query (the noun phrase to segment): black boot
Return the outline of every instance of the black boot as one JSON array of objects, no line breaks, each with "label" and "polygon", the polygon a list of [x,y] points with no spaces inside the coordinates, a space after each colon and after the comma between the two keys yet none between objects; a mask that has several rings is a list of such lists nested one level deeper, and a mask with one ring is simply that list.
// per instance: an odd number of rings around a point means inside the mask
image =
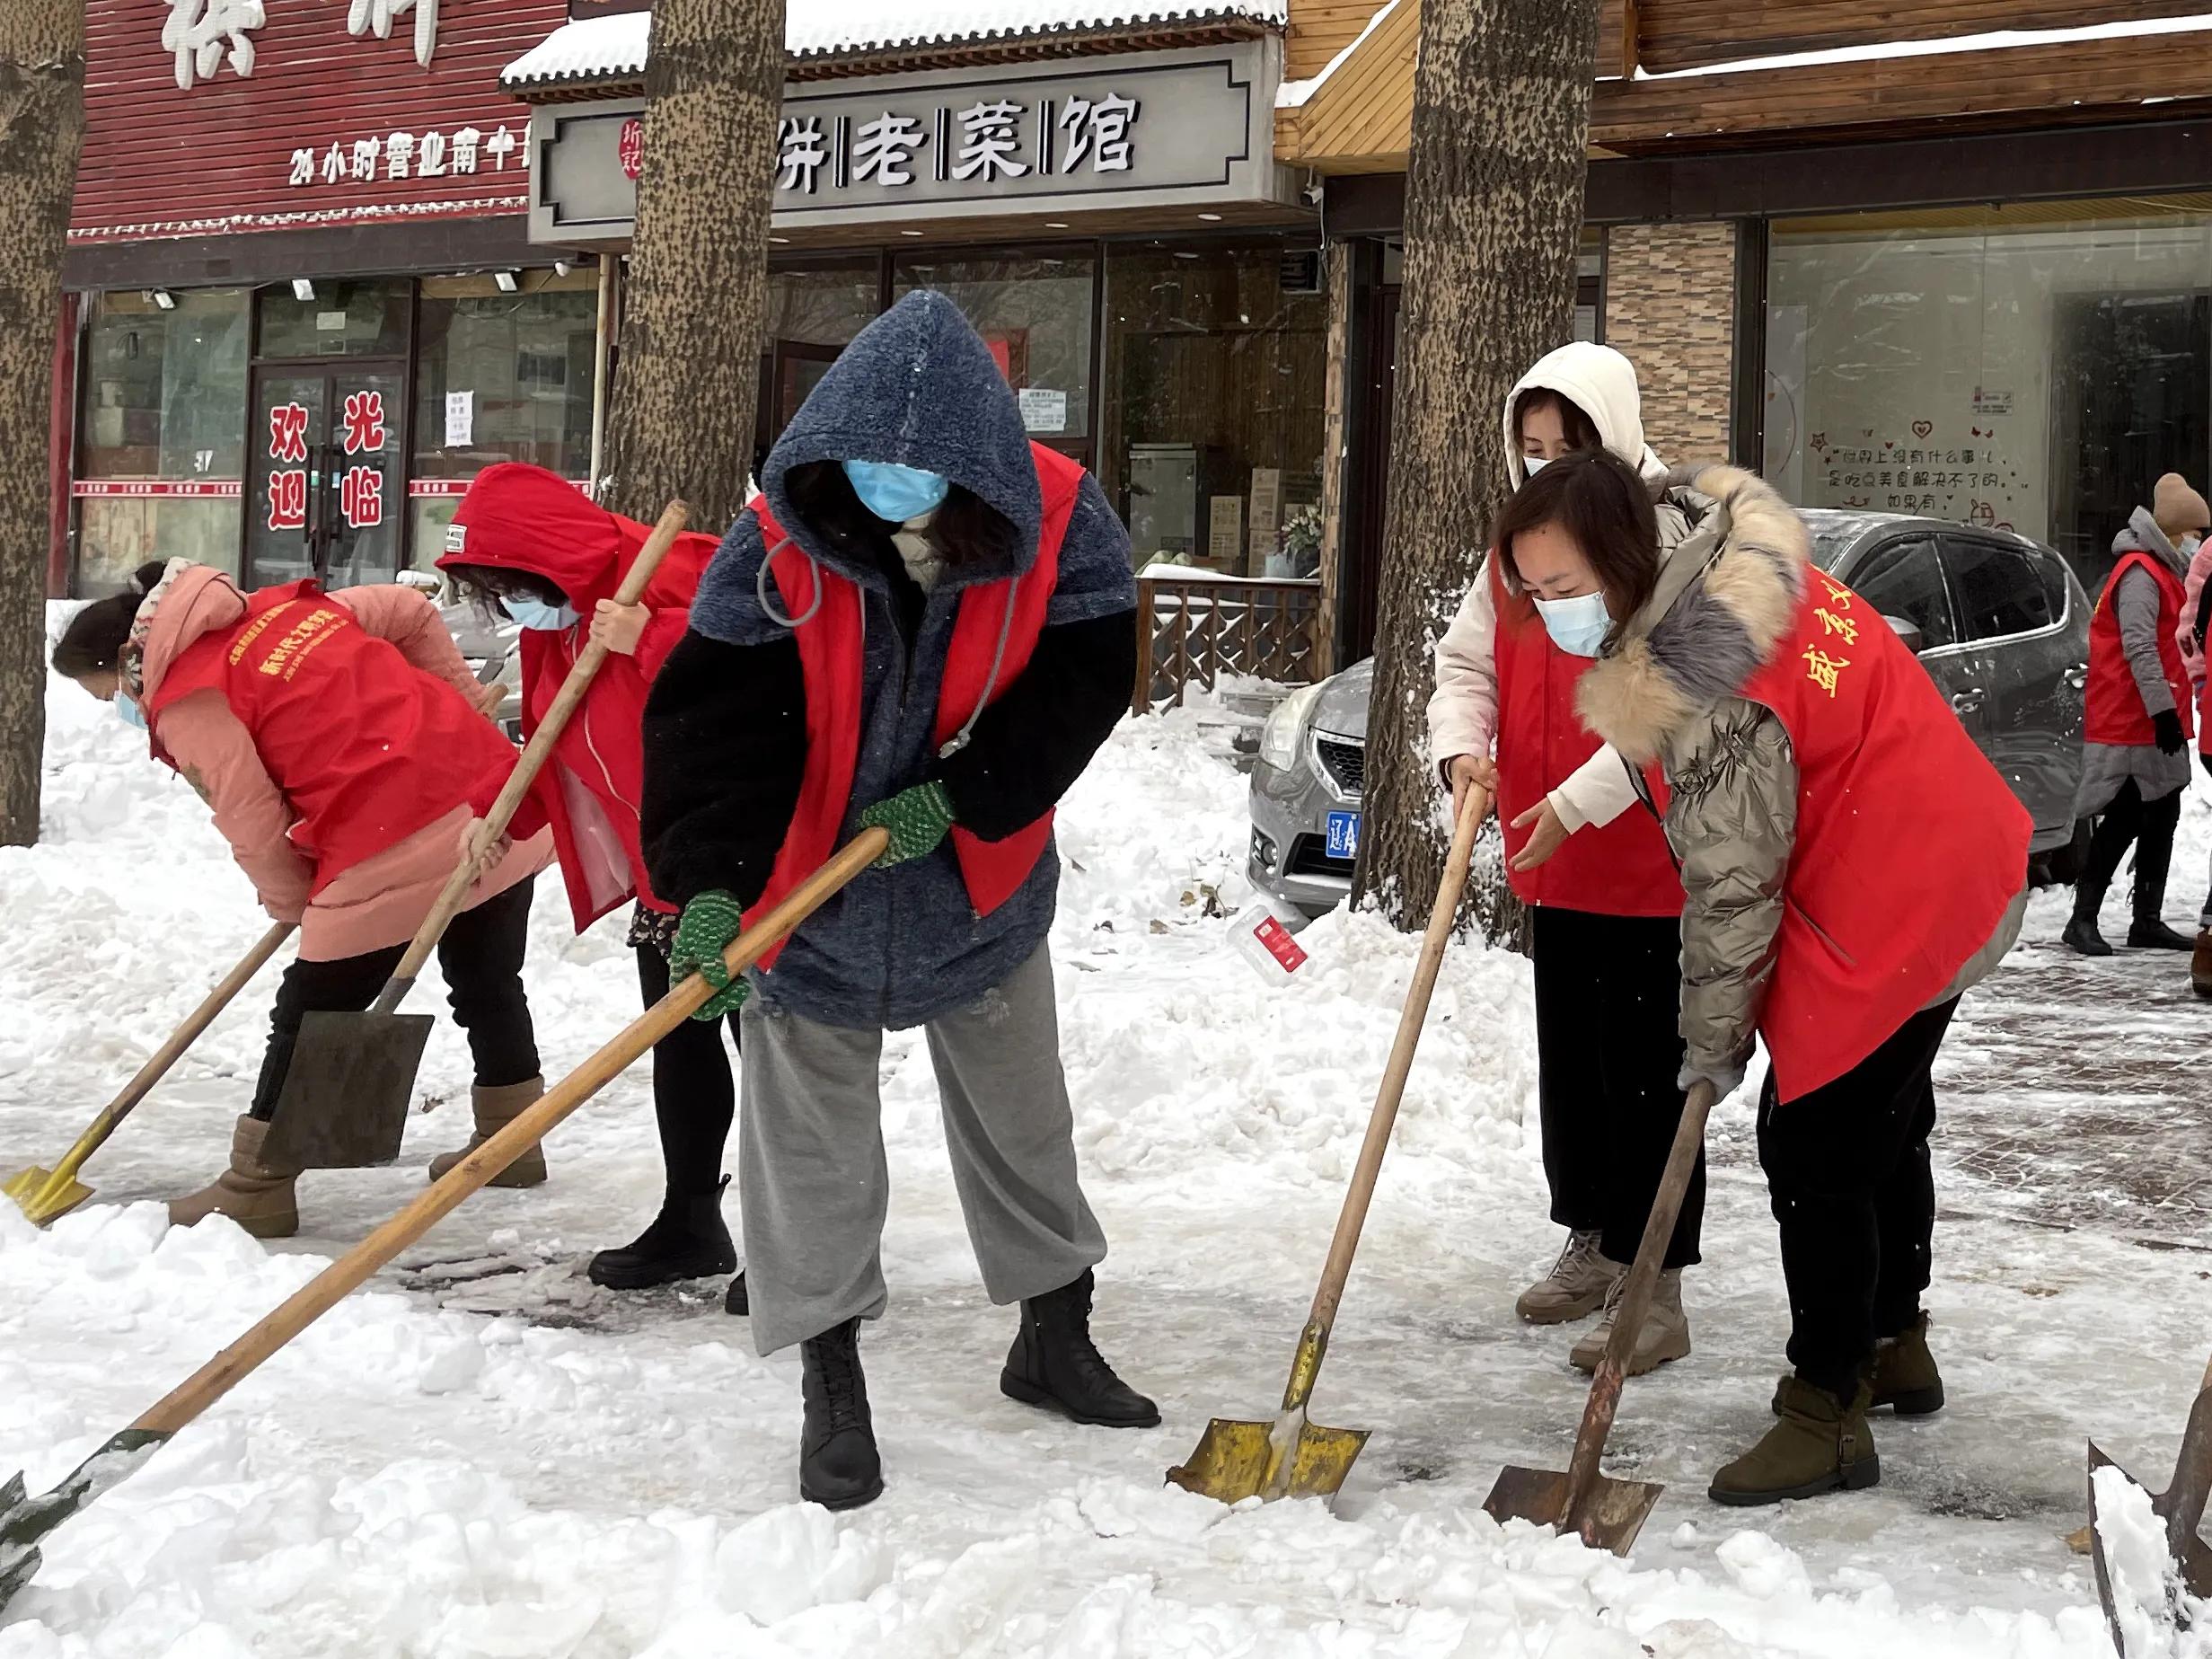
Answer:
[{"label": "black boot", "polygon": [[2139,917],[2131,924],[2126,941],[2131,949],[2148,949],[2189,952],[2194,949],[2194,940],[2171,928],[2159,917]]},{"label": "black boot", "polygon": [[741,1271],[735,1277],[727,1288],[725,1299],[725,1310],[727,1314],[741,1317],[749,1316],[749,1297],[745,1273]]},{"label": "black boot", "polygon": [[2106,957],[2114,954],[2112,948],[2103,939],[2098,926],[2096,904],[2084,905],[2077,901],[2075,910],[2062,935],[2062,942],[2082,955],[2092,957]]},{"label": "black boot", "polygon": [[1058,1409],[1077,1423],[1114,1427],[1151,1427],[1161,1421],[1156,1404],[1124,1384],[1094,1345],[1088,1328],[1095,1280],[1088,1268],[1078,1280],[1057,1290],[1022,1302],[1021,1324],[1001,1376],[1001,1391],[1017,1401]]},{"label": "black boot", "polygon": [[805,1411],[799,1476],[801,1499],[835,1511],[872,1503],[885,1488],[858,1347],[859,1319],[853,1319],[801,1344]]},{"label": "black boot", "polygon": [[657,1219],[629,1246],[597,1251],[587,1266],[590,1282],[611,1289],[633,1290],[731,1273],[737,1266],[735,1246],[720,1212],[722,1194],[728,1183],[727,1176],[709,1194],[667,1196]]}]

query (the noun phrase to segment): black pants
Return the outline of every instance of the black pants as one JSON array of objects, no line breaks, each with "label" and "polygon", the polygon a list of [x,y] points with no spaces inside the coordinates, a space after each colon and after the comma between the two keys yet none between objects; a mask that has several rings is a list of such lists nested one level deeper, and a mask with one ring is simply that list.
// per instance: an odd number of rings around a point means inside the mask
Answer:
[{"label": "black pants", "polygon": [[2076,891],[2076,913],[2094,916],[2131,843],[2137,845],[2132,912],[2137,922],[2159,921],[2185,789],[2146,804],[2134,779],[2128,780],[2106,810],[2095,829]]},{"label": "black pants", "polygon": [[[2212,930],[2212,890],[2208,890],[2207,898],[2200,914],[2200,926]],[[2208,776],[2212,776],[2212,753],[2199,754]],[[2212,719],[2212,713],[2208,713],[2207,719]]]},{"label": "black pants", "polygon": [[[726,1142],[735,1116],[736,1094],[732,1072],[721,1041],[720,1022],[686,1020],[654,1047],[652,1056],[654,1099],[669,1198],[710,1194],[720,1185]],[[649,1008],[669,992],[668,962],[654,944],[637,946],[639,977],[645,1003]],[[727,1019],[733,1051],[738,1045],[739,1017],[734,1012]]]},{"label": "black pants", "polygon": [[1758,1125],[1759,1153],[1768,1181],[1793,1322],[1787,1355],[1801,1378],[1848,1399],[1879,1338],[1896,1336],[1914,1321],[1930,1279],[1934,1199],[1928,1140],[1936,1116],[1931,1070],[1957,1006],[1955,998],[1916,1015],[1855,1069],[1820,1089],[1780,1106],[1771,1072],[1762,1097]]},{"label": "black pants", "polygon": [[[533,1023],[521,978],[534,877],[454,917],[437,949],[455,1020],[465,1030],[474,1060],[476,1086],[492,1089],[524,1082],[541,1074]],[[329,961],[294,961],[283,975],[271,1015],[272,1030],[250,1113],[254,1118],[269,1119],[279,1099],[304,1016],[310,1011],[360,1012],[371,1006],[406,952],[402,945]]]},{"label": "black pants", "polygon": [[[1685,1097],[1676,1084],[1686,1054],[1679,1030],[1680,931],[1679,919],[1617,917],[1538,905],[1533,908],[1533,957],[1543,1154],[1555,1223],[1600,1233],[1605,1255],[1628,1263],[1638,1249],[1682,1113]],[[1702,1152],[1662,1265],[1676,1269],[1698,1262],[1706,1169]]]}]

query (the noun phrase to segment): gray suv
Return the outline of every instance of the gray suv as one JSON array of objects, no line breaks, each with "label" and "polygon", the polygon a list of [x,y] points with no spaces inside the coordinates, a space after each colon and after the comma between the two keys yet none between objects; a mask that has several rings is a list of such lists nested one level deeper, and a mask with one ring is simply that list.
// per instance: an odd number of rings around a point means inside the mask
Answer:
[{"label": "gray suv", "polygon": [[[1875,605],[1914,649],[1970,734],[2025,804],[2035,824],[2031,859],[2038,880],[2071,880],[2083,840],[2071,810],[2079,779],[2091,603],[2056,552],[2014,534],[1900,516],[1813,509],[1802,514],[1813,535],[1815,560]],[[1309,916],[1323,913],[1346,896],[1357,852],[1372,664],[1363,663],[1285,699],[1266,722],[1250,784],[1250,878],[1276,900]]]}]

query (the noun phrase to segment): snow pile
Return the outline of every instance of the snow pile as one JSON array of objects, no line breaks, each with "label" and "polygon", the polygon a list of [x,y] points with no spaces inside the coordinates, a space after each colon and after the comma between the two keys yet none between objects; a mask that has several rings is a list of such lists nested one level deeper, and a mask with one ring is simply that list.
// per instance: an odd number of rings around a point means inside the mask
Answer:
[{"label": "snow pile", "polygon": [[[582,1281],[583,1253],[634,1235],[661,1192],[646,1074],[637,1067],[554,1133],[545,1187],[481,1193],[48,1540],[45,1570],[0,1620],[0,1659],[247,1655],[1006,1655],[1124,1659],[1264,1653],[1296,1659],[1746,1659],[1749,1655],[2102,1659],[2111,1649],[2087,1570],[2058,1540],[2080,1520],[2083,1431],[2155,1468],[2197,1379],[2159,1361],[2198,1339],[2205,1306],[2199,1254],[1946,1213],[1931,1300],[1953,1408],[1925,1425],[1877,1424],[1885,1481],[1877,1491],[1742,1518],[1705,1502],[1705,1479],[1763,1430],[1786,1316],[1744,1100],[1717,1116],[1705,1263],[1688,1280],[1696,1355],[1628,1389],[1608,1467],[1669,1488],[1631,1564],[1480,1513],[1502,1463],[1563,1466],[1587,1385],[1562,1360],[1573,1332],[1519,1327],[1511,1297],[1559,1239],[1544,1214],[1527,964],[1467,943],[1448,957],[1320,1391],[1316,1418],[1376,1431],[1334,1514],[1309,1505],[1230,1513],[1160,1483],[1213,1415],[1272,1412],[1392,1038],[1417,946],[1366,916],[1332,916],[1301,935],[1313,962],[1285,988],[1263,980],[1228,944],[1247,906],[1245,783],[1221,751],[1219,710],[1125,722],[1066,806],[1054,961],[1088,1187],[1115,1247],[1099,1276],[1098,1340],[1166,1416],[1150,1434],[1082,1430],[1002,1399],[995,1377],[1014,1319],[984,1302],[948,1181],[929,1058],[915,1033],[886,1042],[883,1120],[894,1196],[884,1247],[894,1305],[862,1343],[890,1488],[877,1505],[838,1518],[792,1503],[800,1388],[794,1354],[762,1360],[711,1284],[622,1298]],[[171,1233],[152,1203],[214,1172],[258,1065],[274,967],[237,1001],[87,1170],[97,1201],[40,1233],[0,1204],[0,1469],[45,1488],[420,1188],[422,1161],[465,1133],[466,1046],[441,1019],[399,1167],[304,1176],[302,1238],[265,1248],[221,1223]],[[50,694],[46,842],[0,858],[0,1167],[50,1161],[264,925],[198,799],[103,708],[63,684]],[[619,915],[576,940],[557,883],[543,883],[533,919],[529,987],[549,1074],[566,1072],[637,1012],[635,970]],[[1978,1077],[2011,1063],[2012,1037],[1966,1027],[1946,1067]],[[2190,807],[2177,896],[2206,867],[2205,813]],[[1946,1169],[1944,1201],[1977,1208],[1971,1180]],[[2046,946],[2060,918],[2044,899],[2031,929]],[[435,974],[410,1006],[441,1010]]]}]

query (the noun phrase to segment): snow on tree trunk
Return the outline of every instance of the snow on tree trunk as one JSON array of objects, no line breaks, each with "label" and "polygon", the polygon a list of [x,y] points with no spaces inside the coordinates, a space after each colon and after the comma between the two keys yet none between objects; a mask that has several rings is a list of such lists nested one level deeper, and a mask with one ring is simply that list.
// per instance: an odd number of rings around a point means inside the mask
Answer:
[{"label": "snow on tree trunk", "polygon": [[637,225],[609,423],[609,456],[602,499],[616,511],[650,522],[674,496],[692,504],[692,527],[719,533],[742,507],[753,460],[767,285],[766,254],[784,71],[784,5],[779,0],[664,0],[654,10]]},{"label": "snow on tree trunk", "polygon": [[[1427,751],[1426,706],[1433,688],[1434,649],[1467,592],[1505,495],[1501,410],[1511,387],[1538,357],[1571,339],[1584,194],[1585,150],[1600,0],[1568,0],[1539,9],[1515,0],[1426,0],[1423,12],[1406,204],[1402,325],[1369,738],[1363,833],[1354,898],[1372,896],[1397,927],[1423,926],[1438,887],[1448,842],[1448,801]],[[1494,869],[1477,901],[1491,937],[1508,936],[1519,923]]]},{"label": "snow on tree trunk", "polygon": [[45,679],[44,605],[50,528],[50,410],[65,239],[83,132],[84,61],[84,0],[5,0],[0,6],[0,845],[31,845],[38,839]]}]

